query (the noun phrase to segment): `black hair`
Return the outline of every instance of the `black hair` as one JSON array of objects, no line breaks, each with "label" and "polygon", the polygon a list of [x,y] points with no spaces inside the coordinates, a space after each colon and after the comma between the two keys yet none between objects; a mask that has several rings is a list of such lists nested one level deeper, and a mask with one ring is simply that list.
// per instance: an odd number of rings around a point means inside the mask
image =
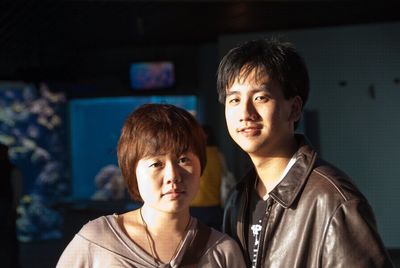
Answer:
[{"label": "black hair", "polygon": [[[246,42],[230,50],[223,58],[220,63],[217,73],[217,89],[220,102],[224,104],[226,96],[226,90],[231,87],[237,78],[246,79],[249,74],[254,70],[256,71],[256,77],[260,78],[264,75],[268,75],[272,81],[276,82],[281,86],[285,98],[287,99],[298,96],[302,99],[302,109],[307,101],[309,93],[309,78],[308,71],[303,59],[292,44],[293,43],[282,41],[276,38],[258,39]],[[296,129],[298,122],[295,122]]]}]

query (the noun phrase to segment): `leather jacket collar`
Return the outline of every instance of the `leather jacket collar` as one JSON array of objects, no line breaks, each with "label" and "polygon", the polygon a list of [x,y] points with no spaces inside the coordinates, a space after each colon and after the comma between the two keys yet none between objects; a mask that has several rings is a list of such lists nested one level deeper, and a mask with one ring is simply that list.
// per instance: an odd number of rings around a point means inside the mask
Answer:
[{"label": "leather jacket collar", "polygon": [[290,170],[282,180],[269,194],[275,201],[285,208],[289,208],[293,203],[298,195],[301,191],[309,176],[309,174],[312,170],[317,154],[312,148],[309,143],[304,136],[298,134],[295,136],[299,146],[297,153],[297,160]]}]

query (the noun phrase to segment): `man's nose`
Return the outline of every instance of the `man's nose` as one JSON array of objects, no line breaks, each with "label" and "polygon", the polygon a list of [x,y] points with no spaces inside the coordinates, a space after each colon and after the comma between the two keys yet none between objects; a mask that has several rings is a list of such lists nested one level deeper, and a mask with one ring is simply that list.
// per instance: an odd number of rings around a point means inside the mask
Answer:
[{"label": "man's nose", "polygon": [[253,103],[249,100],[247,101],[242,102],[240,109],[240,121],[254,121],[257,117],[257,111],[255,108]]}]

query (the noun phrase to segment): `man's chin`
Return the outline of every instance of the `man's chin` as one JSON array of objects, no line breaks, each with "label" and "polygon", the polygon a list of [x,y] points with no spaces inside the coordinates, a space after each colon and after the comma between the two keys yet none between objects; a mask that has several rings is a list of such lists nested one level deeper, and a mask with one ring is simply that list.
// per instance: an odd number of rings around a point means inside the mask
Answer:
[{"label": "man's chin", "polygon": [[258,154],[256,153],[260,150],[259,147],[253,146],[239,146],[242,150],[248,154]]}]

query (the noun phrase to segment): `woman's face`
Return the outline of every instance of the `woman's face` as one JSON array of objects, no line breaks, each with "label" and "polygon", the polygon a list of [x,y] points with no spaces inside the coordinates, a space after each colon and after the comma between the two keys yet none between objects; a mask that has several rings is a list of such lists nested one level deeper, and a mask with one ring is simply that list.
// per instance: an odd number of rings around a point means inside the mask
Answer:
[{"label": "woman's face", "polygon": [[139,192],[145,204],[160,211],[171,213],[175,213],[188,208],[190,203],[195,196],[199,188],[201,170],[200,159],[192,152],[190,151],[178,156],[173,154],[164,154],[149,156],[138,161],[136,172]]}]

